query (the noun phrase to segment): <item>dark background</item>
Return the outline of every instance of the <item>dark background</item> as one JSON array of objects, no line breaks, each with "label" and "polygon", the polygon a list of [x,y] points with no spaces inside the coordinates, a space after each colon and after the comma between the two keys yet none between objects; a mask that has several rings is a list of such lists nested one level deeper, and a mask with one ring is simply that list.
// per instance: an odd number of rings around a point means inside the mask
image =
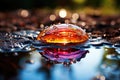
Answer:
[{"label": "dark background", "polygon": [[[0,10],[3,10],[1,11],[6,10],[12,10],[21,8],[30,9],[39,8],[43,8],[48,7],[54,9],[52,8],[61,7],[68,7],[72,9],[82,7],[88,6],[89,7],[97,8],[101,7],[104,2],[106,1],[109,2],[104,4],[108,5],[110,1],[112,1],[114,4],[113,8],[114,7],[116,7],[118,9],[120,8],[120,4],[119,6],[120,0],[5,0],[0,0]],[[85,2],[80,2],[80,1],[84,1]],[[79,2],[77,3],[76,1],[77,1]]]}]

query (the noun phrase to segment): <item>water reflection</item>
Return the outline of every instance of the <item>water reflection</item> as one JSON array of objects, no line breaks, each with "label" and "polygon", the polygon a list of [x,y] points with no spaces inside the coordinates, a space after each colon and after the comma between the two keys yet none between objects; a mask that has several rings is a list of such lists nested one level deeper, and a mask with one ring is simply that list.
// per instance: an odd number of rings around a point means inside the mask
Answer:
[{"label": "water reflection", "polygon": [[[99,63],[101,62],[103,50],[102,48],[96,50],[96,48],[92,47],[89,50],[90,52],[86,57],[79,62],[75,63],[76,64],[72,64],[69,66],[65,66],[61,64],[54,64],[49,61],[46,61],[45,58],[42,57],[39,53],[40,52],[35,51],[31,52],[33,53],[29,55],[28,58],[22,58],[21,62],[20,63],[21,67],[22,65],[22,70],[20,70],[19,75],[19,79],[22,80],[29,80],[27,79],[32,80],[92,80],[92,79],[98,72],[97,68],[98,68]],[[27,60],[29,59],[34,61],[34,63],[30,64],[26,63],[26,59]]]},{"label": "water reflection", "polygon": [[[19,78],[17,77],[19,73],[18,72],[21,68],[19,64],[19,62],[23,56],[25,56],[29,53],[24,53],[20,52],[19,55],[19,56],[12,55],[8,55],[0,54],[0,80],[19,80]],[[12,53],[11,52],[11,54],[12,54]]]},{"label": "water reflection", "polygon": [[80,61],[81,59],[81,58],[85,57],[86,53],[88,53],[88,50],[83,50],[72,48],[44,48],[43,52],[39,53],[43,56],[48,60],[49,60],[54,63],[56,62],[57,63],[63,63],[64,65],[71,64],[77,61]]},{"label": "water reflection", "polygon": [[19,55],[17,56],[12,55],[8,56],[6,56],[2,54],[0,56],[0,79],[3,80],[112,80],[118,80],[120,79],[119,74],[120,76],[120,70],[119,65],[120,67],[120,61],[118,60],[112,59],[105,57],[109,54],[114,53],[117,51],[113,48],[109,47],[110,48],[106,47],[107,48],[102,47],[98,49],[97,49],[93,46],[89,47],[91,48],[87,48],[89,51],[85,58],[81,59],[81,61],[74,64],[72,64],[69,66],[65,66],[61,64],[55,64],[50,62],[52,61],[48,61],[43,58],[38,51],[34,51],[27,53],[19,53]]},{"label": "water reflection", "polygon": [[117,56],[120,56],[116,51],[115,48],[113,48],[105,47],[104,49],[104,53],[101,65],[100,66],[100,70],[101,74],[105,76],[107,80],[119,80],[120,78],[120,58]]}]

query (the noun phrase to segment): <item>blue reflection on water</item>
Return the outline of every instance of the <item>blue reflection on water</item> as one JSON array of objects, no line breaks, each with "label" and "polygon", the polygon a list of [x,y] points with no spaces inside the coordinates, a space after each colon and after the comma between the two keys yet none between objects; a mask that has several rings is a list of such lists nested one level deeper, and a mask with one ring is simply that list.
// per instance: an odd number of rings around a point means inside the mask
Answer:
[{"label": "blue reflection on water", "polygon": [[[97,72],[98,74],[98,70],[97,70],[102,58],[103,53],[103,49],[102,48],[98,49],[97,49],[93,47],[92,46],[89,50],[89,52],[86,56],[85,58],[81,59],[81,61],[71,65],[68,67],[63,66],[63,64],[55,64],[49,68],[48,68],[45,69],[48,69],[49,70],[44,70],[45,68],[41,68],[41,67],[45,67],[44,66],[40,65],[44,63],[41,63],[41,58],[42,58],[38,52],[36,52],[33,54],[31,54],[31,58],[30,59],[34,60],[34,63],[32,64],[26,64],[26,62],[24,66],[23,64],[24,67],[20,73],[20,80],[92,80],[93,77],[96,76]],[[39,68],[40,68],[42,69],[40,71]]]},{"label": "blue reflection on water", "polygon": [[24,63],[23,65],[23,61],[24,62],[29,58],[24,58],[21,62],[20,64],[22,64],[21,68],[22,66],[23,68],[24,69],[20,71],[20,77],[19,75],[20,80],[44,80],[45,76],[45,74],[44,73],[38,74],[37,69],[38,71],[38,69],[41,65],[40,61],[39,63],[41,57],[39,53],[34,52],[34,54],[31,54],[30,58],[29,59],[34,61],[33,64]]},{"label": "blue reflection on water", "polygon": [[98,72],[97,69],[101,61],[103,53],[103,49],[96,49],[92,47],[92,48],[89,49],[90,53],[86,55],[86,57],[82,60],[81,61],[81,62],[74,64],[73,65],[73,75],[75,76],[74,79],[77,80],[89,80],[94,77],[97,73]]}]

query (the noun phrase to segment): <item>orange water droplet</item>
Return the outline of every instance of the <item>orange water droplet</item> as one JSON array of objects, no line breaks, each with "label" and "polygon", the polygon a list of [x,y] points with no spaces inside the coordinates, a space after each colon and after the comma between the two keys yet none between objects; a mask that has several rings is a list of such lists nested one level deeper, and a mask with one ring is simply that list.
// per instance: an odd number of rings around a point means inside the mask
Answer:
[{"label": "orange water droplet", "polygon": [[39,40],[43,42],[50,43],[61,43],[63,44],[66,43],[64,44],[69,43],[83,43],[87,41],[89,37],[88,36],[88,35],[83,29],[78,26],[71,24],[57,24],[59,25],[54,25],[49,27],[44,30],[38,35],[37,40]]}]

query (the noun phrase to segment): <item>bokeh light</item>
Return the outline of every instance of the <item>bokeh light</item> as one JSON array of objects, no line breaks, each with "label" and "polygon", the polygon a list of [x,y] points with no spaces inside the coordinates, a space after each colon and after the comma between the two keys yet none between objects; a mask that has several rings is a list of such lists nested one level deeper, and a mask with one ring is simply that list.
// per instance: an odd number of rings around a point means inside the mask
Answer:
[{"label": "bokeh light", "polygon": [[52,15],[49,16],[51,17],[49,17],[51,21],[55,21],[56,17],[53,13]]},{"label": "bokeh light", "polygon": [[59,14],[59,15],[61,18],[65,18],[67,15],[67,11],[64,9],[60,9]]},{"label": "bokeh light", "polygon": [[19,10],[18,11],[18,15],[22,17],[27,17],[31,14],[30,13],[28,10],[24,9],[21,9]]},{"label": "bokeh light", "polygon": [[73,20],[77,20],[79,18],[79,14],[77,13],[73,13],[72,18]]}]

